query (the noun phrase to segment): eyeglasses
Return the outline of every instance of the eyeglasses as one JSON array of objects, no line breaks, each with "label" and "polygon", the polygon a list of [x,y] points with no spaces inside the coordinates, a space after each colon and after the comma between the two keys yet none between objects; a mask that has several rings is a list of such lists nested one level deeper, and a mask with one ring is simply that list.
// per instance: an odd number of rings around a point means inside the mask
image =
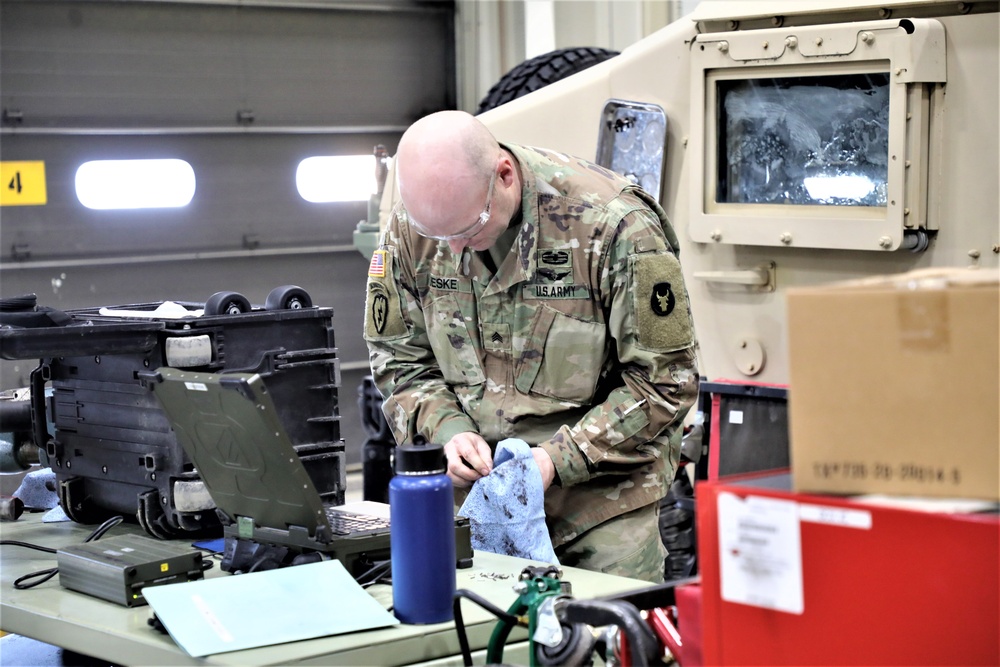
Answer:
[{"label": "eyeglasses", "polygon": [[421,236],[438,240],[448,241],[462,239],[469,239],[475,236],[487,223],[490,219],[495,182],[499,165],[499,160],[493,171],[489,183],[486,203],[476,222],[466,229],[458,233],[446,235],[436,234],[427,229],[424,225],[419,222],[407,213],[409,222]]}]

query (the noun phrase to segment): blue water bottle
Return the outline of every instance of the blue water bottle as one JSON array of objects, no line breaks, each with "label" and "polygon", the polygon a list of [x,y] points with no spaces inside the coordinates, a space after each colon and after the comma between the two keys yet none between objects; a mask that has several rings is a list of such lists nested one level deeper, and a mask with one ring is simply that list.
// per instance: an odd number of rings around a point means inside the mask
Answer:
[{"label": "blue water bottle", "polygon": [[399,445],[395,451],[395,475],[389,483],[392,581],[394,613],[401,622],[409,624],[430,624],[453,620],[452,603],[456,588],[456,557],[453,486],[446,474],[446,459],[441,445]]}]

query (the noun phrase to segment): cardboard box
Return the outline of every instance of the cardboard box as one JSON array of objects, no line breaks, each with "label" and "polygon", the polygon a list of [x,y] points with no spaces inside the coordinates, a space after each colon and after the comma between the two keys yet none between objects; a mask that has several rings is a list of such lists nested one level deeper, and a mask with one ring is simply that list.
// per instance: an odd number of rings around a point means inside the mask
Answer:
[{"label": "cardboard box", "polygon": [[1000,311],[1000,275],[996,270],[938,269],[787,291],[790,378],[789,411],[792,472],[795,490],[851,494],[868,493],[1000,500]]}]

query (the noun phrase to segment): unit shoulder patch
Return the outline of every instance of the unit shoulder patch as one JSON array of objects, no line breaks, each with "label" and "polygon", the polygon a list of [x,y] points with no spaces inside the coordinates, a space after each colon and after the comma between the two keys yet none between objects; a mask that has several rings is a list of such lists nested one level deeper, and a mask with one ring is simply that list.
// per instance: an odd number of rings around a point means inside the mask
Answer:
[{"label": "unit shoulder patch", "polygon": [[633,258],[632,267],[632,305],[637,331],[637,340],[642,347],[663,352],[673,351],[689,347],[694,341],[694,333],[689,311],[688,301],[679,262],[670,251],[655,253],[644,253]]},{"label": "unit shoulder patch", "polygon": [[[375,340],[400,337],[407,333],[407,327],[402,315],[402,305],[391,270],[392,256],[387,250],[377,250],[373,255],[367,286],[364,335],[366,339]],[[376,257],[379,257],[378,263],[380,268],[376,267]]]},{"label": "unit shoulder patch", "polygon": [[653,285],[650,301],[650,307],[653,313],[661,317],[669,316],[675,308],[676,304],[676,299],[670,282],[660,282]]}]

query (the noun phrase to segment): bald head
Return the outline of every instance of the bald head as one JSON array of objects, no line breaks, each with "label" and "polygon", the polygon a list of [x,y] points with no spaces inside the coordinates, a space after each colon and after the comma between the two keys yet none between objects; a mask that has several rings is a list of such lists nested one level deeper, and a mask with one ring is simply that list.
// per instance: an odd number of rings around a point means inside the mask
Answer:
[{"label": "bald head", "polygon": [[424,117],[412,124],[403,135],[398,146],[396,157],[397,180],[403,202],[408,212],[421,223],[446,226],[465,220],[465,227],[483,206],[490,178],[496,168],[500,146],[487,127],[473,116],[463,111],[442,111]]}]

